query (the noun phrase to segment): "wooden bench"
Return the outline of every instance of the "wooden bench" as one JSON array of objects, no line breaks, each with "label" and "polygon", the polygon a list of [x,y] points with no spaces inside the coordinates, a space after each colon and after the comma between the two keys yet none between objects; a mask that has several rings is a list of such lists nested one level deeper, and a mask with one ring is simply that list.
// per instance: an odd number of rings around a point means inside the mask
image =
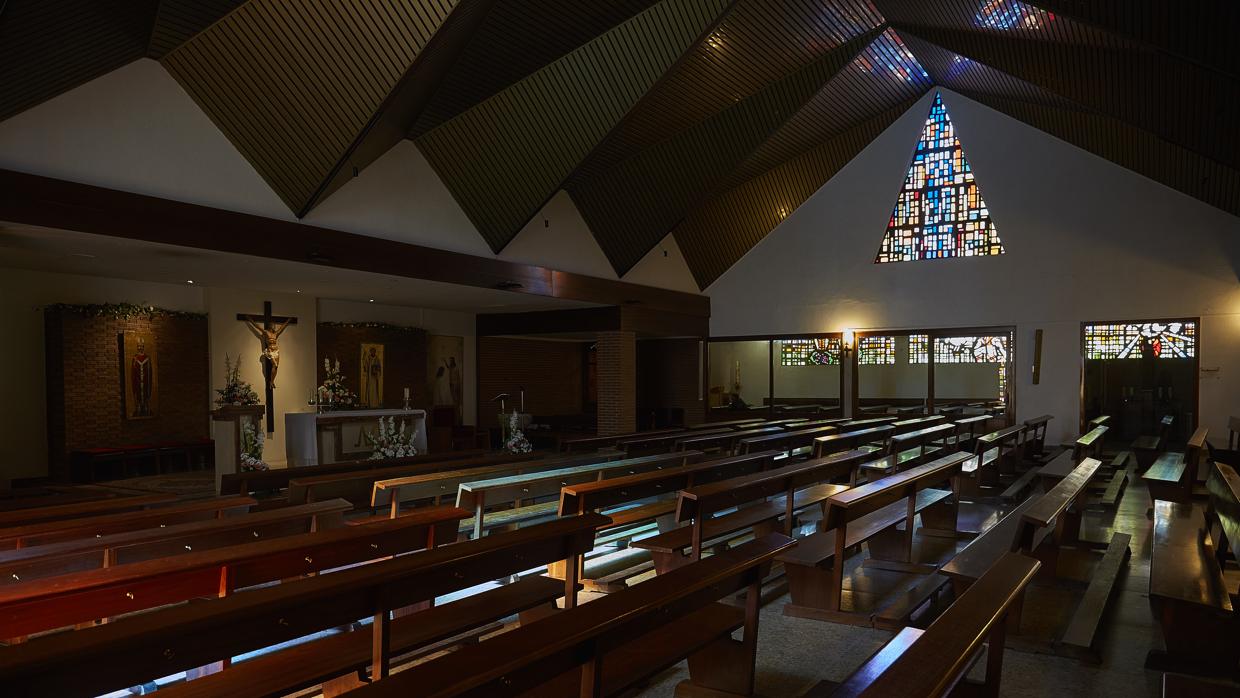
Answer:
[{"label": "wooden bench", "polygon": [[1076,440],[1073,446],[1073,458],[1077,463],[1086,458],[1101,459],[1101,450],[1105,440],[1104,438],[1109,428],[1103,424],[1091,429]]},{"label": "wooden bench", "polygon": [[978,493],[982,487],[994,487],[1000,484],[1000,475],[1004,473],[1015,473],[1023,448],[1024,425],[1014,425],[985,434],[975,439],[973,453],[976,458],[976,466],[973,484]]},{"label": "wooden bench", "polygon": [[854,484],[860,463],[870,454],[864,451],[851,451],[822,458],[792,464],[758,473],[682,489],[677,498],[675,522],[681,526],[658,535],[633,542],[630,546],[650,551],[659,575],[701,558],[707,542],[725,540],[742,531],[753,530],[757,536],[774,530],[779,520],[783,516],[783,534],[791,535],[795,512],[809,507],[820,506],[832,496],[848,489],[849,485],[832,483],[840,478]]},{"label": "wooden bench", "polygon": [[[537,519],[557,516],[559,490],[567,485],[601,480],[686,465],[699,460],[703,454],[696,451],[681,451],[674,453],[626,459],[461,483],[458,487],[456,506],[473,512],[473,518],[462,523],[471,527],[473,537],[480,537],[490,528],[515,525]],[[486,508],[498,504],[512,504],[514,508],[502,511],[492,516],[489,528],[486,518]],[[544,499],[555,496],[555,500],[535,505],[535,500]]]},{"label": "wooden bench", "polygon": [[123,532],[223,517],[235,513],[248,511],[257,502],[248,496],[228,496],[224,497],[190,500],[157,508],[35,523],[0,529],[0,550],[10,550],[42,545],[79,538],[88,538]]},{"label": "wooden bench", "polygon": [[1182,453],[1169,451],[1161,453],[1143,475],[1142,479],[1149,491],[1151,499],[1184,503],[1190,502],[1192,498],[1192,490],[1198,468],[1206,450],[1205,446],[1208,430],[1204,426],[1198,428],[1188,442],[1186,452]]},{"label": "wooden bench", "polygon": [[1086,431],[1089,431],[1097,427],[1107,425],[1111,418],[1110,415],[1100,415],[1088,421]]},{"label": "wooden bench", "polygon": [[894,423],[900,419],[898,416],[887,416],[883,417],[872,417],[860,419],[855,419],[843,422],[839,424],[840,431],[853,431],[866,428]]},{"label": "wooden bench", "polygon": [[709,433],[705,435],[698,435],[690,433],[682,437],[675,442],[675,449],[683,451],[690,450],[705,452],[720,451],[726,454],[733,453],[736,444],[739,440],[751,437],[767,435],[784,431],[783,426],[764,426],[757,428],[730,431],[721,433]]},{"label": "wooden bench", "polygon": [[[1007,551],[1019,552],[1041,560],[1045,577],[1059,576],[1059,559],[1066,545],[1085,550],[1105,546],[1105,552],[1092,568],[1087,579],[1087,586],[1068,625],[1058,637],[1045,640],[1047,648],[1057,653],[1095,662],[1100,661],[1095,643],[1102,617],[1116,588],[1115,583],[1130,554],[1128,534],[1115,533],[1109,542],[1100,544],[1084,541],[1080,538],[1081,512],[1090,482],[1102,465],[1097,459],[1087,458],[1042,496],[1029,498],[995,525],[985,531],[943,567],[941,572],[951,580],[959,596]],[[1013,609],[1012,633],[1020,633],[1021,605]],[[1062,604],[1064,599],[1056,597],[1056,604]]]},{"label": "wooden bench", "polygon": [[1049,422],[1053,419],[1053,415],[1042,415],[1025,421],[1024,424],[1027,430],[1025,458],[1031,459],[1043,456],[1045,445],[1045,438]]},{"label": "wooden bench", "polygon": [[813,441],[812,455],[816,458],[823,457],[834,453],[857,449],[869,444],[875,444],[873,452],[884,452],[894,431],[890,425],[878,425],[817,437]]},{"label": "wooden bench", "polygon": [[682,428],[676,427],[612,435],[595,436],[564,440],[561,444],[561,450],[570,453],[581,451],[593,451],[613,447],[617,442],[627,439],[635,439],[663,434],[680,433],[686,430]]},{"label": "wooden bench", "polygon": [[892,435],[899,435],[918,430],[931,426],[946,422],[946,417],[942,415],[933,415],[896,421],[889,424],[894,430]]},{"label": "wooden bench", "polygon": [[213,549],[344,526],[343,514],[352,508],[345,500],[330,500],[325,502],[276,508],[253,513],[71,540],[15,550],[0,552],[0,586],[76,572]]},{"label": "wooden bench", "polygon": [[1165,450],[1174,420],[1174,415],[1165,415],[1160,420],[1157,434],[1140,436],[1132,442],[1131,446],[1137,457],[1140,467],[1144,470],[1149,468],[1160,453]]},{"label": "wooden bench", "polygon": [[[797,548],[780,556],[788,576],[791,600],[783,612],[787,615],[866,625],[871,624],[868,615],[858,615],[859,608],[847,613],[841,606],[845,551],[864,542],[869,542],[871,566],[906,572],[925,572],[925,567],[912,560],[912,546],[915,517],[920,513],[925,527],[954,533],[957,525],[957,502],[950,491],[931,488],[949,480],[958,492],[958,481],[969,454],[957,453],[832,496],[827,502],[827,512],[817,532],[800,541]],[[896,530],[902,522],[905,530]]]},{"label": "wooden bench", "polygon": [[[452,602],[392,619],[393,612],[430,599],[502,578],[565,555],[578,555],[589,549],[600,516],[566,518],[510,533],[382,561],[365,566],[193,604],[164,609],[67,634],[48,636],[0,653],[0,681],[19,693],[77,694],[121,688],[349,624],[365,616],[376,620],[367,629],[342,632],[263,654],[193,681],[161,687],[170,696],[276,697],[323,684],[327,696],[359,685],[358,679],[385,676],[397,658],[423,648],[435,648],[471,630],[528,609],[548,608],[558,597],[575,598],[575,586],[535,575]],[[78,671],[62,671],[72,664]]]},{"label": "wooden bench", "polygon": [[958,448],[971,450],[974,440],[980,435],[978,432],[986,429],[990,419],[989,415],[976,415],[952,420],[957,425],[958,429],[956,443]]},{"label": "wooden bench", "polygon": [[708,430],[725,427],[733,428],[735,430],[741,430],[751,428],[754,426],[763,424],[764,420],[760,418],[749,418],[724,421],[708,421],[693,425],[686,425],[685,429],[690,431],[701,430]]},{"label": "wooden bench", "polygon": [[112,617],[205,596],[226,595],[236,589],[355,564],[381,557],[435,546],[439,542],[453,540],[458,522],[469,513],[451,506],[416,512],[398,519],[281,538],[107,568],[90,570],[56,577],[54,584],[41,580],[23,582],[0,588],[0,637],[13,638],[62,627]]},{"label": "wooden bench", "polygon": [[[760,584],[771,559],[794,544],[790,538],[772,534],[628,589],[411,668],[358,690],[351,698],[378,698],[384,696],[577,696],[599,698],[618,695],[687,658],[690,677],[677,691],[713,695],[752,695],[755,681]],[[716,601],[739,591],[747,592],[744,608]],[[744,629],[741,641],[731,637],[737,629]]]},{"label": "wooden bench", "polygon": [[256,470],[222,474],[220,489],[221,495],[236,494],[245,495],[257,492],[271,492],[287,489],[290,479],[366,471],[382,467],[396,467],[402,465],[414,465],[422,463],[443,463],[486,456],[488,452],[484,450],[468,450],[421,455],[400,459],[377,461],[354,461],[263,470]]},{"label": "wooden bench", "polygon": [[25,486],[8,489],[0,489],[0,512],[4,512],[80,503],[149,493],[102,485],[49,485],[39,486]]},{"label": "wooden bench", "polygon": [[691,434],[698,436],[732,433],[736,430],[729,427],[697,430],[691,432],[683,431],[620,441],[616,445],[616,449],[622,453],[625,458],[632,458],[643,455],[649,455],[667,453],[673,450],[677,440]]},{"label": "wooden bench", "polygon": [[1108,483],[1100,503],[1104,509],[1116,509],[1122,493],[1128,481],[1132,479],[1136,465],[1136,460],[1130,451],[1120,451],[1113,459],[1111,463],[1112,478]]},{"label": "wooden bench", "polygon": [[943,449],[938,444],[954,437],[957,428],[953,423],[939,424],[892,436],[880,459],[866,463],[863,467],[868,473],[868,477],[885,476],[921,464]]},{"label": "wooden bench", "polygon": [[1151,551],[1149,597],[1164,637],[1165,651],[1153,650],[1147,656],[1146,667],[1197,673],[1232,676],[1240,659],[1240,643],[1236,642],[1240,627],[1234,604],[1235,589],[1229,589],[1221,567],[1226,557],[1240,555],[1240,477],[1230,465],[1215,463],[1207,480],[1208,504],[1204,511],[1188,502],[1155,501],[1153,539]]},{"label": "wooden bench", "polygon": [[[516,469],[522,464],[529,463],[528,468],[534,469],[547,462],[545,469],[590,461],[597,454],[579,455],[580,461],[568,461],[575,456],[556,456],[548,459],[545,453],[512,454],[495,453],[468,459],[378,467],[368,470],[307,477],[295,477],[290,480],[287,492],[287,501],[292,504],[300,504],[329,499],[342,498],[352,502],[360,509],[383,505],[386,501],[375,504],[372,499],[374,481],[473,469],[494,468],[501,471],[506,468]],[[455,484],[446,494],[450,496],[455,495]]]},{"label": "wooden bench", "polygon": [[92,500],[35,508],[26,508],[0,512],[0,528],[12,528],[50,521],[73,519],[147,509],[176,502],[179,498],[170,494],[141,494],[139,495]]},{"label": "wooden bench", "polygon": [[[977,695],[999,696],[1008,617],[1014,607],[1018,607],[1025,589],[1041,566],[1039,562],[1014,553],[1007,553],[925,630],[904,628],[839,686],[825,682],[811,689],[805,698],[838,698],[969,695],[964,689],[974,689]],[[967,681],[967,674],[983,652],[987,656],[984,682],[979,685]]]},{"label": "wooden bench", "polygon": [[802,448],[807,448],[813,443],[815,438],[835,433],[839,429],[834,425],[825,425],[804,429],[798,428],[791,430],[763,436],[749,437],[738,442],[737,450],[742,454],[760,451],[773,450],[790,453]]}]

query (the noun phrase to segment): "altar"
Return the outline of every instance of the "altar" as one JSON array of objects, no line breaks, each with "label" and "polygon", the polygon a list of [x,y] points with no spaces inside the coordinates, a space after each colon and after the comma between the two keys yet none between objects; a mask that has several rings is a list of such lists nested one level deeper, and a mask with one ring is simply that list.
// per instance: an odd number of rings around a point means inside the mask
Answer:
[{"label": "altar", "polygon": [[414,429],[414,441],[419,453],[427,453],[426,411],[414,409],[372,409],[316,413],[286,413],[286,450],[288,466],[293,467],[354,460],[363,460],[369,457],[374,449],[365,436],[366,432],[377,432],[379,419],[394,418],[397,426],[404,421],[407,429]]}]

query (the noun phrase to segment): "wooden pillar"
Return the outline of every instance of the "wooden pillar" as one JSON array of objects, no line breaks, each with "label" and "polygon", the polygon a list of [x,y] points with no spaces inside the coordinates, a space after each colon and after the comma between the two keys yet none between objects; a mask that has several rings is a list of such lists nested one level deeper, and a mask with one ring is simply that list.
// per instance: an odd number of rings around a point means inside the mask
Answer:
[{"label": "wooden pillar", "polygon": [[636,344],[635,333],[623,331],[608,331],[598,333],[597,350],[597,412],[598,434],[603,436],[633,432],[636,428]]}]

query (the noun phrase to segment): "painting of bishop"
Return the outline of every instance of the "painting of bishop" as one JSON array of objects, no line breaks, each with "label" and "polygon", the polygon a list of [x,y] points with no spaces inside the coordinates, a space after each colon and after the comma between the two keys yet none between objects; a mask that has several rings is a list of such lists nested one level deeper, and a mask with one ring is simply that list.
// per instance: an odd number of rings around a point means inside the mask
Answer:
[{"label": "painting of bishop", "polygon": [[130,331],[126,331],[123,336],[123,359],[124,409],[126,418],[132,420],[153,418],[157,415],[158,395],[158,377],[155,338],[149,334]]}]

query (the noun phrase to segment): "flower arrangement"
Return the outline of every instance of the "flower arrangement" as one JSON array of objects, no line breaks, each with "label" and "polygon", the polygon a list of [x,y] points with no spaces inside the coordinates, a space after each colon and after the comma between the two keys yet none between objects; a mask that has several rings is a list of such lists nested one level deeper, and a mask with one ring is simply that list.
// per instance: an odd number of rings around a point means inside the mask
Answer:
[{"label": "flower arrangement", "polygon": [[265,435],[262,430],[256,428],[256,420],[242,420],[241,433],[240,456],[240,470],[245,471],[251,471],[258,470],[265,471],[270,468],[262,459],[265,440]]},{"label": "flower arrangement", "polygon": [[226,353],[225,363],[226,367],[225,386],[216,390],[218,396],[215,401],[220,406],[246,406],[259,404],[259,399],[257,393],[249,383],[241,379],[239,374],[241,362],[241,356],[234,364],[231,359]]},{"label": "flower arrangement", "polygon": [[416,456],[418,452],[414,444],[415,430],[406,428],[407,422],[402,420],[397,427],[394,417],[379,418],[378,433],[365,432],[367,440],[375,447],[369,460],[389,459]]},{"label": "flower arrangement", "polygon": [[340,371],[340,363],[338,359],[333,363],[330,359],[324,357],[324,368],[326,376],[322,384],[317,388],[317,404],[334,407],[341,406],[354,406],[357,402],[357,395],[344,386],[344,378]]},{"label": "flower arrangement", "polygon": [[514,454],[522,454],[531,452],[533,449],[532,445],[525,436],[520,426],[520,417],[515,409],[509,418],[508,429],[508,435],[504,445],[505,451]]}]

